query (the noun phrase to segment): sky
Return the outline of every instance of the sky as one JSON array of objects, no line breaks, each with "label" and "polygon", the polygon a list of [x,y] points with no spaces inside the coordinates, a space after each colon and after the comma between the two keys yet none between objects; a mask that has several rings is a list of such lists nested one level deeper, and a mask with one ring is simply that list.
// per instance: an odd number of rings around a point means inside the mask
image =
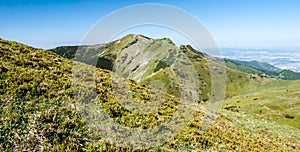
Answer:
[{"label": "sky", "polygon": [[[121,8],[137,4],[150,3],[158,3],[165,4],[177,7],[189,13],[199,20],[206,28],[213,37],[219,47],[240,48],[248,48],[261,49],[265,48],[278,49],[294,49],[300,48],[300,1],[296,0],[192,0],[188,1],[170,0],[150,1],[132,0],[128,1],[122,0],[84,0],[19,0],[0,0],[0,38],[21,42],[35,47],[47,49],[62,45],[79,45],[87,33],[100,19]],[[184,38],[177,38],[181,36],[177,33],[166,32],[160,27],[145,27],[147,26],[120,32],[124,34],[132,32],[136,32],[152,37],[171,37],[171,39],[176,39],[176,44],[184,43],[190,43]],[[156,30],[161,32],[152,32]]]}]

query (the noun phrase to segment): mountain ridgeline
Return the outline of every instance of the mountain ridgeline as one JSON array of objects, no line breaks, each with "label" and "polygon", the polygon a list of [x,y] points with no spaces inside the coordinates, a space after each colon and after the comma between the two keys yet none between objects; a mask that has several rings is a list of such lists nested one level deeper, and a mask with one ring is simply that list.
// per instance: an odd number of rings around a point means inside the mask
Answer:
[{"label": "mountain ridgeline", "polygon": [[300,79],[300,73],[295,72],[290,70],[286,70],[286,69],[283,70],[274,66],[264,62],[254,61],[242,61],[229,59],[225,59],[225,62],[226,66],[249,74],[256,74],[261,75],[263,74],[270,78],[276,78],[286,80],[295,80]]},{"label": "mountain ridgeline", "polygon": [[[0,151],[299,151],[300,144],[299,117],[299,87],[300,81],[285,81],[266,78],[261,81],[251,80],[249,74],[227,67],[189,46],[175,46],[170,39],[153,39],[139,35],[128,35],[121,39],[107,44],[84,46],[64,46],[49,50],[39,49],[15,42],[0,39],[0,136]],[[212,73],[222,76],[226,73],[227,77],[220,77],[226,81],[226,89],[224,111],[210,111],[207,119],[212,123],[204,129],[205,119],[208,110],[195,107],[183,110],[179,107],[186,106],[189,99],[193,103],[206,103],[219,93],[211,90],[214,84]],[[169,140],[155,145],[148,145],[142,142],[148,138],[140,138],[139,133],[133,138],[128,137],[134,129],[148,130],[157,129],[156,140],[161,141],[163,133],[172,131],[173,135]],[[118,126],[108,126],[102,123],[110,120],[129,130],[123,130]],[[178,89],[187,86],[197,86],[185,93]],[[178,121],[169,127],[166,123],[173,118]],[[186,111],[191,114],[188,119],[183,116]],[[182,128],[176,128],[177,123],[182,124]],[[191,78],[192,81],[184,81],[184,78]],[[272,98],[275,90],[278,97]],[[140,142],[140,146],[132,146]],[[117,133],[112,137],[111,132]],[[183,70],[194,71],[190,73]],[[101,116],[101,112],[107,113]],[[89,73],[93,69],[94,73]]]},{"label": "mountain ridgeline", "polygon": [[188,76],[180,71],[174,72],[174,71],[188,68],[189,67],[195,68],[190,70],[194,70],[197,74],[197,80],[196,80],[200,87],[195,90],[191,90],[190,94],[196,94],[200,97],[198,101],[208,101],[211,94],[211,74],[210,76],[211,70],[225,69],[225,71],[219,71],[220,75],[227,73],[228,77],[226,78],[227,90],[226,97],[232,96],[238,93],[239,90],[246,86],[249,80],[249,76],[246,74],[224,66],[224,64],[215,62],[200,52],[195,50],[190,46],[181,45],[179,48],[168,38],[158,39],[154,39],[139,35],[134,35],[130,34],[121,39],[107,44],[84,46],[65,46],[59,47],[49,50],[69,59],[74,58],[74,59],[85,63],[94,65],[99,68],[105,69],[119,73],[125,77],[136,81],[142,84],[149,85],[150,81],[158,80],[163,82],[166,84],[165,88],[169,94],[175,95],[176,97],[180,97],[180,82],[175,78],[179,76],[183,79]]}]

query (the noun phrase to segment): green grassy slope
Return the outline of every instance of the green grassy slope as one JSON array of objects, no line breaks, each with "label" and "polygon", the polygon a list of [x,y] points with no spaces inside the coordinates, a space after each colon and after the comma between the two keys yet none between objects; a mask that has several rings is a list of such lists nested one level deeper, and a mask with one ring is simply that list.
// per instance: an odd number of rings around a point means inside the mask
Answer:
[{"label": "green grassy slope", "polygon": [[281,71],[282,70],[274,66],[267,63],[254,60],[252,61],[244,61],[234,60],[230,60],[230,61],[243,65],[247,65],[245,66],[251,67],[255,69],[257,69],[263,71],[277,72],[277,73]]},{"label": "green grassy slope", "polygon": [[282,70],[279,74],[279,76],[277,77],[287,80],[296,80],[300,79],[300,73],[297,73],[290,70]]},{"label": "green grassy slope", "polygon": [[235,62],[230,61],[232,60],[225,59],[225,62],[226,66],[227,66],[233,69],[243,72],[251,74],[262,74],[263,72],[254,68],[250,67],[246,65],[239,64]]},{"label": "green grassy slope", "polygon": [[[140,35],[129,34],[119,40],[106,44],[101,45],[98,49],[94,49],[94,57],[99,57],[96,67],[112,70],[114,66],[114,71],[126,77],[147,85],[151,83],[151,81],[158,80],[166,83],[167,92],[180,98],[179,89],[181,85],[174,74],[174,69],[180,69],[176,72],[180,73],[182,69],[193,66],[194,69],[198,76],[199,91],[200,101],[206,101],[210,100],[211,90],[211,70],[218,71],[218,70],[226,69],[227,73],[230,73],[226,79],[227,88],[226,97],[230,97],[235,95],[247,85],[249,77],[248,75],[232,69],[224,67],[224,65],[215,63],[213,60],[209,60],[209,57],[204,56],[201,52],[195,50],[190,46],[185,46],[183,45],[179,47],[175,46],[171,40],[166,38],[160,39],[153,39]],[[75,47],[60,47],[50,50],[66,58],[75,57]],[[92,55],[90,47],[96,47],[94,46],[79,46],[79,52],[85,52]],[[171,79],[172,83],[168,83],[167,79]],[[87,60],[92,60],[90,56]],[[173,62],[175,58],[177,62]],[[182,78],[185,77],[183,73]],[[219,67],[219,69],[214,68]]]},{"label": "green grassy slope", "polygon": [[[195,109],[188,110],[193,114],[182,130],[169,141],[158,146],[152,147],[123,147],[110,142],[102,137],[102,133],[97,131],[97,124],[89,119],[98,120],[97,115],[92,115],[85,113],[82,107],[93,108],[103,108],[110,118],[119,124],[132,128],[150,128],[160,125],[172,117],[183,103],[173,96],[161,93],[157,90],[152,90],[147,86],[140,85],[134,81],[121,78],[122,83],[114,83],[114,76],[119,76],[110,71],[97,68],[94,75],[96,86],[97,98],[91,101],[79,100],[74,95],[78,94],[88,98],[91,94],[84,91],[92,86],[91,80],[76,84],[72,84],[72,64],[77,63],[76,71],[86,77],[86,71],[93,67],[63,58],[51,52],[40,50],[14,42],[4,40],[0,40],[1,79],[0,110],[1,123],[0,128],[0,147],[1,151],[114,151],[199,151],[203,150],[224,151],[289,151],[299,151],[300,144],[299,139],[284,131],[285,125],[276,124],[276,130],[268,129],[269,125],[275,125],[247,115],[243,115],[232,112],[216,113],[219,117],[205,132],[201,130],[204,111]],[[123,105],[132,99],[135,104],[153,103],[157,95],[161,101],[160,107],[148,113],[141,113]],[[123,91],[113,92],[117,85],[119,89],[125,86],[129,89],[128,96],[122,96]],[[245,123],[255,123],[268,126],[265,129],[258,128],[254,125],[245,125]],[[288,130],[295,135],[299,134],[299,130]],[[150,90],[156,96],[149,98]],[[117,92],[121,96],[114,96]],[[79,88],[73,89],[77,84]]]},{"label": "green grassy slope", "polygon": [[299,87],[300,81],[298,80],[292,81],[276,80],[272,80],[266,79],[259,82],[251,79],[251,81],[247,89],[246,89],[241,93],[239,95],[229,99],[225,103],[224,108],[234,111],[238,111],[240,113],[246,113],[250,115],[253,115],[258,118],[276,122],[282,124],[289,125],[300,129],[300,125],[299,92],[300,91]]},{"label": "green grassy slope", "polygon": [[0,104],[1,108],[0,113],[1,117],[0,134],[0,151],[21,151],[53,150],[66,149],[73,150],[80,149],[86,142],[83,136],[87,136],[87,128],[85,127],[85,120],[80,117],[72,107],[73,103],[70,99],[72,96],[71,81],[70,81],[72,62],[57,55],[51,52],[41,50],[30,47],[14,42],[4,40],[0,40],[1,79],[0,80]]}]

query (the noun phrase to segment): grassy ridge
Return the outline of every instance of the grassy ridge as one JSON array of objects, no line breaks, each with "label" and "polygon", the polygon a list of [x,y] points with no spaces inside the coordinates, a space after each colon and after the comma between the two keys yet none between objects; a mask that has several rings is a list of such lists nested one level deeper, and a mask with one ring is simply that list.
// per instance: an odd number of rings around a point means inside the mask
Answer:
[{"label": "grassy ridge", "polygon": [[1,112],[0,147],[1,151],[26,151],[49,150],[74,150],[82,148],[86,143],[87,129],[85,126],[85,120],[80,117],[73,108],[74,101],[70,99],[72,96],[71,81],[70,81],[72,62],[66,59],[60,57],[53,53],[33,48],[12,41],[1,40],[0,44],[1,76],[1,91],[0,98]]},{"label": "grassy ridge", "polygon": [[[76,94],[86,96],[90,96],[89,92],[83,91],[92,85],[89,80],[84,83],[79,83],[79,89],[74,90],[74,85],[72,75],[74,63],[70,60],[61,57],[51,52],[37,49],[14,42],[4,40],[0,40],[1,79],[0,82],[1,92],[0,97],[0,115],[1,119],[0,132],[0,151],[37,151],[41,150],[48,151],[151,151],[211,150],[222,151],[239,150],[262,151],[298,151],[300,146],[299,140],[284,134],[280,135],[273,134],[253,128],[252,129],[260,134],[254,134],[253,131],[246,126],[236,123],[236,119],[242,118],[246,121],[253,122],[260,120],[255,118],[249,119],[247,115],[238,115],[231,113],[225,115],[215,114],[221,116],[205,132],[201,130],[204,111],[191,109],[193,115],[184,128],[174,137],[170,141],[159,146],[147,148],[141,147],[137,149],[129,147],[123,147],[102,139],[95,131],[95,126],[81,110],[78,111],[78,105],[87,105],[88,107],[103,108],[115,122],[131,128],[150,128],[163,123],[171,117],[181,103],[176,97],[170,95],[158,96],[164,97],[159,108],[150,113],[143,114],[135,111],[127,107],[122,106],[126,101],[126,95],[117,97],[113,95],[114,82],[114,74],[110,71],[101,69],[97,69],[94,76],[96,85],[97,98],[88,102],[82,99],[76,100]],[[139,84],[131,80],[123,79],[123,83],[119,83],[119,87],[126,86],[129,91],[129,99],[134,99],[134,103],[141,104],[153,101],[149,96],[150,91],[148,87]],[[94,67],[84,64],[76,62],[79,66],[75,69],[84,76],[86,70]],[[155,94],[159,95],[159,90],[154,90]],[[121,90],[118,94],[123,94]]]},{"label": "grassy ridge", "polygon": [[[226,80],[227,88],[226,97],[231,97],[235,95],[247,85],[249,77],[247,74],[226,67],[222,64],[218,64],[190,46],[183,45],[179,47],[175,46],[173,42],[169,39],[153,39],[140,35],[129,34],[119,40],[99,46],[78,46],[79,52],[84,52],[81,56],[85,54],[96,54],[86,59],[92,60],[96,57],[98,58],[97,67],[114,71],[121,74],[126,77],[148,85],[152,81],[158,80],[164,82],[168,93],[177,96],[175,97],[180,97],[179,91],[181,83],[175,78],[177,77],[171,68],[178,69],[177,73],[182,78],[186,77],[184,72],[179,71],[192,66],[197,74],[199,87],[198,92],[200,97],[199,101],[201,102],[210,101],[211,89],[211,70],[228,73],[228,78],[222,78]],[[67,58],[75,57],[75,55],[69,55],[71,54],[75,54],[74,47],[60,47],[49,50]],[[98,49],[93,49],[94,53],[89,53],[94,47],[98,47]],[[225,68],[225,72],[221,70]],[[216,73],[221,75],[224,73]],[[181,64],[176,64],[175,61]],[[89,62],[83,61],[84,62],[89,64]],[[173,81],[170,84],[169,80]]]},{"label": "grassy ridge", "polygon": [[243,61],[235,60],[225,59],[234,63],[236,63],[242,65],[243,65],[256,69],[263,71],[277,72],[277,73],[281,71],[282,70],[274,66],[267,63],[254,60],[252,61]]}]

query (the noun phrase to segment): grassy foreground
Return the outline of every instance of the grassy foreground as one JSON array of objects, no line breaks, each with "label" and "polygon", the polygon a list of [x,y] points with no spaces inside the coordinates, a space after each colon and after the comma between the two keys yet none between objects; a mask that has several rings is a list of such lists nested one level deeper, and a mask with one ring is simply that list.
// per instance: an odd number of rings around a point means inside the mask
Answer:
[{"label": "grassy foreground", "polygon": [[[183,128],[169,141],[153,147],[142,146],[138,147],[131,147],[126,143],[120,145],[103,138],[102,134],[97,131],[97,123],[91,123],[90,115],[83,112],[82,107],[103,108],[110,118],[120,124],[129,128],[143,128],[148,129],[162,124],[174,116],[179,107],[185,103],[172,95],[162,94],[158,91],[150,89],[131,80],[121,79],[123,83],[119,83],[118,87],[126,86],[129,91],[128,97],[119,92],[120,96],[114,96],[114,73],[98,68],[92,76],[95,81],[87,79],[77,86],[71,81],[76,79],[76,75],[72,75],[74,62],[59,56],[51,52],[37,49],[11,41],[0,40],[0,58],[1,64],[0,69],[1,73],[0,78],[0,151],[7,151],[201,151],[205,150],[210,151],[300,151],[299,129],[293,128],[280,124],[272,123],[250,115],[227,111],[212,114],[219,117],[203,132],[202,120],[205,115],[205,110],[190,109],[192,115]],[[127,103],[125,99],[133,99],[135,103],[140,104],[153,102],[149,96],[151,90],[162,99],[159,108],[155,109],[149,113],[140,113],[122,105]],[[93,96],[93,92],[83,90],[93,86],[90,82],[96,82],[96,98],[92,100],[84,100],[87,98],[77,98],[76,94],[85,97]],[[77,72],[85,76],[85,70],[93,67],[78,62]]]},{"label": "grassy foreground", "polygon": [[224,105],[224,107],[232,111],[243,113],[247,113],[249,115],[253,115],[259,119],[263,119],[276,122],[281,124],[285,124],[300,129],[300,115],[299,90],[300,92],[299,86],[300,82],[299,80],[291,81],[279,80],[269,79],[265,79],[261,81],[251,80],[247,89],[236,96],[227,100]]}]

